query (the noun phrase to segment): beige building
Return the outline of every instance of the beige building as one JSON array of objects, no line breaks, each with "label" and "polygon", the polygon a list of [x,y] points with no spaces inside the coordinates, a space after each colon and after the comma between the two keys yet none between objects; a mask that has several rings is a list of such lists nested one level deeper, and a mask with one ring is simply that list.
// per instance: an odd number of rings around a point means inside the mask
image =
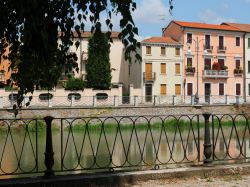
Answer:
[{"label": "beige building", "polygon": [[[112,36],[113,43],[111,43],[110,52],[110,61],[112,72],[111,74],[112,76],[111,84],[123,84],[126,82],[128,71],[128,62],[125,62],[123,55],[124,47],[121,41],[118,37],[119,32],[112,32],[111,38]],[[90,36],[91,38],[91,32],[83,32],[80,37],[76,34],[73,40],[74,42],[79,41],[80,43],[79,47],[77,49],[75,45],[74,45],[70,48],[70,52],[75,52],[78,58],[77,63],[78,63],[79,71],[72,71],[72,72],[76,78],[77,77],[85,79],[86,74],[86,70],[85,66],[87,62],[88,56],[88,40]],[[61,78],[67,78],[67,76],[63,77]]]},{"label": "beige building", "polygon": [[154,96],[159,96],[163,97],[176,95],[177,96],[181,96],[183,91],[182,86],[182,45],[179,43],[168,37],[152,37],[141,42],[142,45],[141,48],[142,63],[138,64],[132,64],[129,73],[130,78],[130,82],[137,88],[140,84],[141,90],[141,96],[145,96],[146,102],[151,102]]}]

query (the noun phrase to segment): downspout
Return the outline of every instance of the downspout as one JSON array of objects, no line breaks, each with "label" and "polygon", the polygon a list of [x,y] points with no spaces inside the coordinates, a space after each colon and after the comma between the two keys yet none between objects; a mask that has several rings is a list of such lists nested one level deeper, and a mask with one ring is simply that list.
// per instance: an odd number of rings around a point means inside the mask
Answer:
[{"label": "downspout", "polygon": [[244,33],[243,38],[243,63],[244,61],[243,66],[243,71],[244,69],[243,78],[243,92],[244,102],[246,102],[246,64],[245,59],[246,61],[245,54],[245,50],[246,52],[245,47],[245,41],[246,33]]}]

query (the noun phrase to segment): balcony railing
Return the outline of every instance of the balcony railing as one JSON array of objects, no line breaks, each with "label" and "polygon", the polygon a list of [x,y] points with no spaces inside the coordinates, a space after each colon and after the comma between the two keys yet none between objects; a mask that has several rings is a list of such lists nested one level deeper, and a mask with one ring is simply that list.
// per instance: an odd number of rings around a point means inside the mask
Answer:
[{"label": "balcony railing", "polygon": [[195,71],[195,67],[187,67],[186,70],[186,75],[194,75]]},{"label": "balcony railing", "polygon": [[218,46],[217,48],[217,52],[221,53],[225,53],[227,49],[227,47],[225,46]]},{"label": "balcony railing", "polygon": [[240,68],[236,68],[235,70],[234,68],[234,75],[237,76],[242,76],[243,72],[244,71]]},{"label": "balcony railing", "polygon": [[204,50],[206,50],[208,52],[212,52],[213,50],[213,46],[209,45],[204,45],[203,48],[204,46]]},{"label": "balcony railing", "polygon": [[154,82],[156,78],[156,73],[154,72],[144,72],[143,75],[143,81],[146,82]]},{"label": "balcony railing", "polygon": [[228,71],[226,70],[203,70],[203,77],[206,78],[228,78]]},{"label": "balcony railing", "polygon": [[0,82],[4,82],[5,80],[4,73],[0,73]]}]

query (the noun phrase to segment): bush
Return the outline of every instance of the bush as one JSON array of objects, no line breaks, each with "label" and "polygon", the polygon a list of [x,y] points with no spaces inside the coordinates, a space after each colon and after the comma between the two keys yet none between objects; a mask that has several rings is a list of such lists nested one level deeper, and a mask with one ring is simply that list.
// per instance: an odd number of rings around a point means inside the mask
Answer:
[{"label": "bush", "polygon": [[72,77],[73,78],[68,78],[70,79],[66,82],[65,86],[65,90],[84,90],[85,86],[85,82],[81,79],[80,78],[76,78]]}]

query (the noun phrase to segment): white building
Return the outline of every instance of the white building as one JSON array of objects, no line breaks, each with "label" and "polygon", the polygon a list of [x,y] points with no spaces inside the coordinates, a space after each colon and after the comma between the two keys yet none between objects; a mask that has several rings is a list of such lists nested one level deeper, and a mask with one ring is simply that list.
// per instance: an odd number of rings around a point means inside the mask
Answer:
[{"label": "white building", "polygon": [[151,103],[153,96],[159,96],[164,97],[168,96],[172,97],[173,95],[177,96],[181,96],[183,91],[182,76],[182,45],[179,43],[168,37],[152,37],[141,42],[141,49],[142,63],[132,64],[129,73],[129,79],[130,83],[134,85],[134,87],[141,87],[141,92],[140,96],[144,96],[146,101]]}]

